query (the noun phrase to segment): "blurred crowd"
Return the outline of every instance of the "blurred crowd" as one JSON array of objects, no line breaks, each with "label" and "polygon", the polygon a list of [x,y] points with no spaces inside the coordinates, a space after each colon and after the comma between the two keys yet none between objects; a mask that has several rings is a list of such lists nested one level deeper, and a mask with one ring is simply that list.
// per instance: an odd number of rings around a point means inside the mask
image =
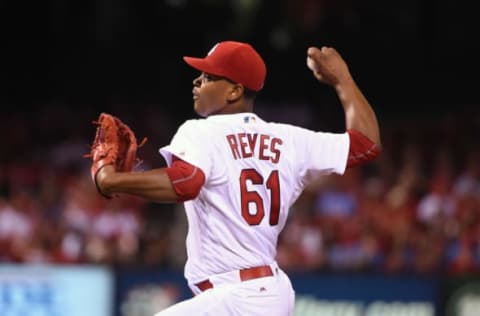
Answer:
[{"label": "blurred crowd", "polygon": [[[454,274],[480,271],[480,148],[478,144],[480,112],[435,117],[393,118],[382,122],[384,152],[379,159],[365,167],[348,170],[344,176],[329,176],[312,183],[292,207],[289,219],[279,241],[278,262],[288,271],[368,271],[386,273]],[[84,158],[94,134],[94,126],[87,126],[99,113],[93,108],[68,109],[53,106],[40,108],[30,116],[18,111],[0,115],[0,135],[10,135],[4,140],[0,165],[0,263],[59,263],[76,264],[91,263],[125,267],[135,265],[182,268],[185,258],[184,240],[187,227],[181,204],[159,204],[128,196],[117,196],[110,200],[101,197],[92,183],[88,159]],[[140,137],[147,136],[150,142],[139,152],[144,160],[137,168],[161,167],[165,163],[156,150],[168,143],[176,128],[176,118],[155,107],[140,108],[133,115],[123,107],[116,107],[115,113],[126,120]],[[259,113],[267,119],[287,118],[310,125],[312,113],[295,106],[295,113],[264,107]],[[308,126],[321,131],[323,126]]]}]

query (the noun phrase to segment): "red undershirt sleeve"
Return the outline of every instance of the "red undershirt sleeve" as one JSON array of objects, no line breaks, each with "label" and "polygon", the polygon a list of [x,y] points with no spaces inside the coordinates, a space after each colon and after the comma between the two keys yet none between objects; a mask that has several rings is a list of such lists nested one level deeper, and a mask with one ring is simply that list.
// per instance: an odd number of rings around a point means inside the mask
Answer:
[{"label": "red undershirt sleeve", "polygon": [[203,171],[199,168],[184,161],[174,156],[172,159],[172,163],[170,167],[164,168],[169,178],[178,197],[178,202],[182,202],[196,198],[205,182],[205,175]]},{"label": "red undershirt sleeve", "polygon": [[348,158],[347,163],[347,168],[352,168],[357,166],[362,165],[375,159],[380,154],[380,150],[378,146],[362,133],[352,129],[347,130],[350,140],[350,145]]}]

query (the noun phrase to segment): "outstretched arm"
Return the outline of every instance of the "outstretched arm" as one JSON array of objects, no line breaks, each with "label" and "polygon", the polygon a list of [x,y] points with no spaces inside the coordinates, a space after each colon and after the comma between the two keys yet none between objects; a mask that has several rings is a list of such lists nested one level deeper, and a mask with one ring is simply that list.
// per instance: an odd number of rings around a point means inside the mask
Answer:
[{"label": "outstretched arm", "polygon": [[124,193],[136,195],[151,200],[159,202],[180,202],[190,200],[197,197],[205,181],[205,175],[201,169],[175,157],[174,158],[171,166],[166,168],[160,168],[142,172],[115,172],[113,165],[108,165],[99,170],[96,176],[96,183],[100,191],[109,197],[113,193]]},{"label": "outstretched arm", "polygon": [[177,195],[165,169],[165,168],[154,169],[143,172],[115,172],[113,165],[107,165],[98,171],[96,175],[96,182],[100,191],[109,196],[115,193],[125,193],[139,196],[153,201],[162,202],[174,202],[178,199]]},{"label": "outstretched arm", "polygon": [[340,55],[334,48],[326,47],[319,48],[315,47],[310,47],[307,52],[307,65],[312,71],[315,77],[320,81],[334,87],[345,112],[346,126],[347,130],[354,130],[360,132],[376,145],[377,149],[380,150],[381,146],[379,127],[375,113],[371,106],[353,79],[346,63]]}]

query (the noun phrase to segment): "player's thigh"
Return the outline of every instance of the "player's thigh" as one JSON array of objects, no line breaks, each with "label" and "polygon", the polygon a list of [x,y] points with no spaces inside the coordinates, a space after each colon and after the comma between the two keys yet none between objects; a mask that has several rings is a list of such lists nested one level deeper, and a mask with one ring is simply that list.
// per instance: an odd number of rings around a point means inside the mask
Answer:
[{"label": "player's thigh", "polygon": [[199,295],[195,296],[190,299],[175,304],[160,312],[155,314],[154,316],[188,316],[192,315],[199,316],[204,316],[231,315],[226,312],[225,306],[222,301],[222,297],[226,294],[216,289],[212,289],[204,292]]},{"label": "player's thigh", "polygon": [[236,290],[230,292],[230,295],[227,300],[231,302],[230,310],[236,311],[234,315],[245,316],[243,315],[260,316],[269,315],[284,316],[288,316],[292,315],[293,311],[294,292],[291,286],[290,280],[282,273],[274,277],[257,279],[241,283]]}]

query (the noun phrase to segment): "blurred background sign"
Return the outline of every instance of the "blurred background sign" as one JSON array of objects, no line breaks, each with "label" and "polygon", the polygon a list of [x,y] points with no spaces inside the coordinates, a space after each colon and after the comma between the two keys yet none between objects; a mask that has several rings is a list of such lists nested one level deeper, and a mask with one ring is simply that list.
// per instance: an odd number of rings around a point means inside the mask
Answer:
[{"label": "blurred background sign", "polygon": [[113,304],[113,274],[107,268],[84,266],[77,267],[55,266],[5,265],[0,265],[0,315],[7,316],[111,316]]},{"label": "blurred background sign", "polygon": [[431,316],[438,315],[438,281],[433,278],[414,276],[385,276],[366,274],[313,274],[307,273],[302,275],[294,274],[290,275],[296,292],[295,316],[396,316],[400,315],[419,316]]}]

